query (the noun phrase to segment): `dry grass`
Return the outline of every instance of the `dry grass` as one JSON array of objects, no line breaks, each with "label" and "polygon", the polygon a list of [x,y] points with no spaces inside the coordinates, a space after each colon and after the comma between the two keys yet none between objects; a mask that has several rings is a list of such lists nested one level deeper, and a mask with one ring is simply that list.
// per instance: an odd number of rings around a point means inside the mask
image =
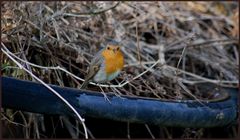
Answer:
[{"label": "dry grass", "polygon": [[[188,98],[202,99],[206,98],[202,94],[196,85],[199,83],[212,83],[220,87],[235,87],[238,85],[239,69],[238,20],[236,15],[238,15],[238,7],[237,2],[2,2],[1,37],[2,41],[7,47],[12,52],[18,57],[30,63],[24,63],[24,66],[38,77],[47,83],[76,88],[80,87],[82,81],[71,75],[58,69],[50,69],[58,66],[81,78],[84,78],[89,63],[93,56],[105,43],[109,39],[114,39],[121,42],[126,64],[122,73],[116,80],[111,81],[110,85],[121,85],[116,87],[101,87],[104,92],[114,92],[120,95],[128,95],[150,97],[164,99],[190,99]],[[23,79],[32,80],[31,76],[20,70],[4,55],[2,61],[3,65],[2,74],[17,77]],[[100,87],[93,85],[89,85],[89,90],[94,90],[101,91]],[[47,68],[33,67],[31,63]]]}]

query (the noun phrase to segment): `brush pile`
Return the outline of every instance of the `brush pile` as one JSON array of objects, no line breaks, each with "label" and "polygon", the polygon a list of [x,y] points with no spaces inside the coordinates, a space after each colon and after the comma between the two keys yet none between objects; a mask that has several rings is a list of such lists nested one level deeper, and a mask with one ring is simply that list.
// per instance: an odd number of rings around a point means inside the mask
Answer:
[{"label": "brush pile", "polygon": [[[49,67],[49,69],[43,69],[33,66],[28,63],[21,63],[26,67],[34,74],[45,81],[46,83],[77,88],[83,83],[70,75],[59,70],[51,70],[50,67],[60,66],[75,75],[83,79],[86,74],[90,61],[95,53],[103,46],[108,39],[113,39],[121,43],[125,59],[125,66],[123,71],[119,77],[108,84],[117,85],[128,81],[128,83],[116,88],[106,87],[101,88],[106,92],[114,92],[120,95],[128,95],[150,97],[164,99],[188,99],[194,97],[200,99],[205,98],[199,90],[197,85],[200,83],[211,83],[220,87],[224,86],[230,87],[238,85],[239,70],[238,19],[238,6],[237,2],[2,2],[1,37],[3,44],[18,57],[29,62],[40,66]],[[32,80],[31,76],[20,69],[13,68],[15,64],[4,55],[2,61],[3,66],[2,75],[17,77],[23,79]],[[88,90],[102,91],[99,86],[89,85]],[[137,75],[139,77],[133,80]]]},{"label": "brush pile", "polygon": [[[83,81],[90,62],[93,57],[110,38],[121,43],[121,49],[124,54],[125,64],[123,72],[115,79],[109,83],[111,87],[88,85],[88,90],[112,92],[118,95],[126,95],[148,97],[160,99],[177,100],[194,99],[192,100],[212,99],[212,94],[206,94],[225,87],[237,87],[239,83],[239,37],[238,2],[134,2],[76,2],[61,2],[57,1],[51,2],[5,2],[1,2],[1,52],[6,52],[32,73],[47,83],[68,87],[79,88]],[[61,137],[83,138],[84,134],[80,123],[74,117],[71,121],[66,118],[33,113],[9,109],[1,109],[1,116],[3,127],[3,137],[20,138],[46,138]],[[157,132],[161,138],[192,138],[211,137],[214,132],[209,129],[179,128],[174,129],[161,126],[153,126],[151,130]],[[2,75],[27,80],[35,79],[18,66],[4,53],[1,57],[2,69]],[[237,134],[237,127],[228,127],[228,131],[217,129],[217,135],[225,134],[229,138]],[[93,133],[96,137],[99,130],[105,130],[107,123],[103,123],[103,129],[94,121],[93,129],[87,124],[90,138],[95,139],[91,131],[98,127],[97,132]],[[122,137],[135,138],[130,132],[130,123],[126,123],[127,129]],[[149,126],[144,123],[144,131],[154,139]],[[107,136],[112,137],[116,130],[114,125],[114,133],[106,129]],[[63,129],[59,122],[62,122],[67,129]],[[202,89],[199,85],[205,85],[206,89]],[[215,89],[210,88],[209,84],[214,85]],[[88,118],[86,123],[92,123]],[[141,126],[137,125],[138,131]]]}]

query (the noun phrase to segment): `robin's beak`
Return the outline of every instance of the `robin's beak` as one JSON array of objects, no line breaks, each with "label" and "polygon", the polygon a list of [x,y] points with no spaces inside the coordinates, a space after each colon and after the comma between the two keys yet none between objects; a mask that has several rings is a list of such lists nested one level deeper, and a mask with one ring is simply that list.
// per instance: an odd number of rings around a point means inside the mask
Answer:
[{"label": "robin's beak", "polygon": [[113,52],[116,53],[117,51],[117,49],[113,49]]}]

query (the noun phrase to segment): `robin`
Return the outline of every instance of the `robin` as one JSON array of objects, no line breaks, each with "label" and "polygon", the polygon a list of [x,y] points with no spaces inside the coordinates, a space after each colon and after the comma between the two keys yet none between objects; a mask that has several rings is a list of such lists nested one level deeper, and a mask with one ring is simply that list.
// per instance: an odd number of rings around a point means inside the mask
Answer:
[{"label": "robin", "polygon": [[118,76],[122,69],[124,65],[124,58],[119,45],[115,43],[111,42],[104,48],[102,49],[95,55],[90,64],[88,73],[81,87],[81,89],[85,88],[91,80],[92,81],[98,83],[104,83],[112,80]]}]

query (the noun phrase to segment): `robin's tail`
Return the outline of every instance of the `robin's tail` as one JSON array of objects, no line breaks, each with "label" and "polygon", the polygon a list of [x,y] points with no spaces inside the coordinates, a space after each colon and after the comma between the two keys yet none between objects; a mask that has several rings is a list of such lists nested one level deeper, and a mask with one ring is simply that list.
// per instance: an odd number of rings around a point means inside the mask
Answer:
[{"label": "robin's tail", "polygon": [[89,78],[86,78],[84,82],[82,84],[80,88],[81,89],[85,89],[87,86],[90,80]]},{"label": "robin's tail", "polygon": [[[94,71],[95,69],[91,69],[91,67],[90,67],[90,71],[87,76],[85,77],[85,80],[81,86],[80,89],[83,89],[86,88],[87,85],[88,85],[89,81],[91,81],[91,80],[96,73],[96,71]],[[96,69],[97,71],[98,69]],[[99,68],[97,67],[97,68]]]},{"label": "robin's tail", "polygon": [[85,80],[81,86],[80,89],[85,89],[87,86],[89,82],[89,80]]}]

